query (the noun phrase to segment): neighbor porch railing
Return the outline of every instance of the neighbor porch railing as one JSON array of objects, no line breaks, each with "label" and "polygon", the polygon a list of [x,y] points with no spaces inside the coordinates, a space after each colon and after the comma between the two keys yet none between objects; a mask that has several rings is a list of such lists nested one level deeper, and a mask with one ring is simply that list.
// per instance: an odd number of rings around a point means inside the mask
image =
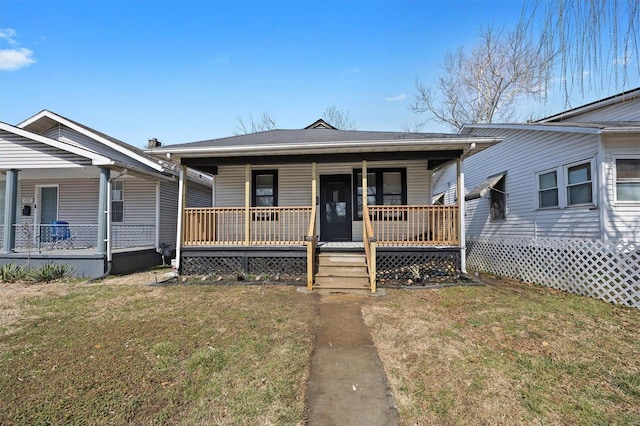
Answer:
[{"label": "neighbor porch railing", "polygon": [[184,210],[183,240],[185,245],[305,245],[312,216],[312,207],[304,206],[300,207],[250,207],[247,219],[245,207],[188,208]]},{"label": "neighbor porch railing", "polygon": [[459,219],[458,215],[459,207],[455,205],[393,206],[389,205],[368,205],[368,210],[372,228],[372,235],[380,246],[443,245],[455,246],[459,245]]},{"label": "neighbor porch railing", "polygon": [[[41,224],[37,225],[24,223],[14,225],[16,229],[16,235],[15,248],[20,251],[29,250],[39,251],[48,250],[62,250],[93,249],[97,247],[98,229],[98,224],[71,224],[63,225]],[[155,246],[156,238],[155,225],[112,224],[111,235],[113,249],[122,249],[126,248]]]}]

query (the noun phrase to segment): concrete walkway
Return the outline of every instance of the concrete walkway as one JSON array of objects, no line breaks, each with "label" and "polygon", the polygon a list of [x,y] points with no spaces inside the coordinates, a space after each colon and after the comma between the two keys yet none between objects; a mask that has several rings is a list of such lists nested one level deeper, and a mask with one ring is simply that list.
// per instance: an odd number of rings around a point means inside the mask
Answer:
[{"label": "concrete walkway", "polygon": [[339,295],[321,296],[319,319],[319,327],[315,343],[315,350],[312,357],[310,376],[307,394],[308,425],[397,425],[398,416],[387,378],[368,330],[361,316],[361,304],[367,302],[367,296]]}]

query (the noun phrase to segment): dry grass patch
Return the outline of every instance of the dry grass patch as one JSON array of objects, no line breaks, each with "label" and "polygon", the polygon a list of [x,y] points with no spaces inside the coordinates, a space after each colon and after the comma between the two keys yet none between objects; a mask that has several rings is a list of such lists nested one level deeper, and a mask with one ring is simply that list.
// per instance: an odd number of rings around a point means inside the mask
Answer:
[{"label": "dry grass patch", "polygon": [[[0,338],[0,357],[0,424],[296,424],[304,418],[304,395],[313,336],[310,328],[316,313],[315,298],[297,293],[295,288],[280,286],[179,286],[149,287],[131,279],[120,278],[93,285],[71,284],[54,292],[50,286],[40,297],[22,296],[13,298],[18,310]],[[153,282],[149,274],[142,282]]]},{"label": "dry grass patch", "polygon": [[388,296],[363,307],[363,312],[390,380],[404,424],[640,424],[640,328],[640,311],[549,289],[484,276],[485,287],[460,287],[437,290],[387,291]]}]

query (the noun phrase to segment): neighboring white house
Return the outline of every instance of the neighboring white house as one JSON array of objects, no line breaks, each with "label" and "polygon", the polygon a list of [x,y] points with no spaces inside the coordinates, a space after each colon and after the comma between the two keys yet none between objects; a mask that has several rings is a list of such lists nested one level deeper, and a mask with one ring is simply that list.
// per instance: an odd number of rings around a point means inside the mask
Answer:
[{"label": "neighboring white house", "polygon": [[[161,261],[159,251],[162,247],[167,252],[175,246],[178,196],[178,173],[174,164],[147,155],[141,150],[53,112],[45,110],[15,126],[0,122],[0,264],[13,263],[35,265],[50,262],[70,264],[79,276],[98,276],[111,268],[111,272],[120,273],[148,267]],[[208,175],[191,171],[188,204],[195,207],[211,204],[211,179]],[[67,222],[61,226],[51,226],[56,221]]]},{"label": "neighboring white house", "polygon": [[[502,142],[466,159],[464,163],[468,260],[470,267],[560,287],[567,285],[584,286],[578,292],[597,296],[610,301],[640,306],[640,274],[638,270],[640,233],[640,88],[638,88],[534,122],[519,124],[473,124],[464,126],[460,135],[504,138]],[[447,203],[455,201],[455,167],[448,165],[434,172],[433,199]],[[626,283],[627,288],[602,292],[594,282],[617,288],[616,283]],[[618,255],[608,256],[611,250],[626,258],[621,262]],[[578,258],[585,260],[576,264]]]}]

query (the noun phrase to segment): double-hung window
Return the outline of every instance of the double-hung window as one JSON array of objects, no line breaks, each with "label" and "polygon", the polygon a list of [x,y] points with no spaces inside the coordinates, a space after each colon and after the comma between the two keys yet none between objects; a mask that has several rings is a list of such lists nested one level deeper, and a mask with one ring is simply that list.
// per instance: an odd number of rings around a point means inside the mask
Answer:
[{"label": "double-hung window", "polygon": [[593,203],[593,192],[592,173],[591,162],[566,167],[567,185],[567,206],[579,205],[584,204],[589,204]]},{"label": "double-hung window", "polygon": [[116,180],[111,183],[111,221],[119,223],[124,221],[124,185],[122,180]]},{"label": "double-hung window", "polygon": [[539,208],[554,208],[559,206],[558,178],[558,174],[556,170],[540,173],[538,175],[538,204]]},{"label": "double-hung window", "polygon": [[[366,192],[368,205],[406,205],[407,199],[406,168],[395,168],[393,169],[369,169],[367,175],[367,188]],[[355,191],[354,191],[355,205],[357,209],[356,215],[356,220],[362,220],[363,202],[362,174],[361,170],[354,170],[353,175]]]},{"label": "double-hung window", "polygon": [[621,202],[640,202],[640,158],[616,158],[615,161],[616,185],[616,201]]},{"label": "double-hung window", "polygon": [[538,209],[562,208],[578,206],[591,206],[595,204],[595,170],[594,159],[593,159],[568,164],[536,173],[537,200],[536,201]]},{"label": "double-hung window", "polygon": [[278,175],[277,170],[254,170],[252,173],[252,206],[257,207],[274,207],[278,205],[278,192],[277,185]]}]

